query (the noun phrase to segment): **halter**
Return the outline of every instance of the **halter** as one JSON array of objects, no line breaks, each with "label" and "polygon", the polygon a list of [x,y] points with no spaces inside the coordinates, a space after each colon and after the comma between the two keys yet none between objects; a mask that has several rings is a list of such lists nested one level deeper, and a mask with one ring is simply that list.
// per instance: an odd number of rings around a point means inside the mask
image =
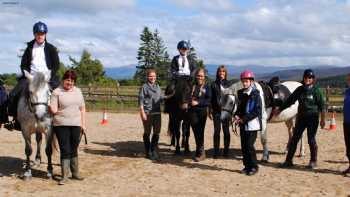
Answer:
[{"label": "halter", "polygon": [[[233,102],[233,105],[231,110],[224,108],[220,109],[223,111],[228,112],[232,117],[233,115],[233,113],[236,106],[236,98],[234,94],[230,93],[231,94],[224,94],[225,96],[229,96],[231,95],[235,97],[235,102]],[[231,125],[233,133],[237,136],[238,136],[237,128],[237,124],[236,124],[231,120],[229,120],[229,122]]]},{"label": "halter", "polygon": [[34,111],[34,107],[40,105],[45,105],[43,106],[48,107],[49,100],[48,98],[48,102],[32,102],[29,91],[27,91],[27,101],[29,110],[31,113],[35,113]]}]

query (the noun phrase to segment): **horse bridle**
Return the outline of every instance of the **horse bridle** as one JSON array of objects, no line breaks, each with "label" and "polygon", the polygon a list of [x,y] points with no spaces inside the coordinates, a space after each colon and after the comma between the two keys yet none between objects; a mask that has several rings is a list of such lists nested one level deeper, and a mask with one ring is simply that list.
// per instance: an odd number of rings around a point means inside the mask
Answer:
[{"label": "horse bridle", "polygon": [[[237,128],[237,124],[235,123],[231,120],[229,121],[231,124],[232,130],[235,135],[238,136]],[[230,110],[224,108],[223,110],[222,108],[222,110],[227,112],[231,114],[231,116],[233,116],[233,112],[236,106],[236,102],[234,102],[233,105],[232,109]],[[232,95],[234,96],[234,94],[226,94],[227,96]]]},{"label": "horse bridle", "polygon": [[28,93],[27,91],[27,101],[29,109],[30,112],[34,113],[34,106],[43,105],[46,107],[48,107],[48,102],[32,102],[30,95],[29,91]]}]

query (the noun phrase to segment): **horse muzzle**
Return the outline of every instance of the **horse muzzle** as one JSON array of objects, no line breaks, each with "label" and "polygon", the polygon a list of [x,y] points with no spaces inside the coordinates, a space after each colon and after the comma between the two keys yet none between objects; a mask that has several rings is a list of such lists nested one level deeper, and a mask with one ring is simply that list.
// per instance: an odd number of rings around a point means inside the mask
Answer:
[{"label": "horse muzzle", "polygon": [[230,113],[227,111],[221,111],[220,118],[220,119],[222,122],[229,121],[230,121],[232,117],[231,113]]}]

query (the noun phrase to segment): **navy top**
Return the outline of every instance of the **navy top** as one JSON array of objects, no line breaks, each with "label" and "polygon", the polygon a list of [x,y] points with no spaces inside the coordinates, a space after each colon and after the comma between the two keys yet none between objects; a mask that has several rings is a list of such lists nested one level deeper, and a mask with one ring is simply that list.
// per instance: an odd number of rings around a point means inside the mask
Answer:
[{"label": "navy top", "polygon": [[195,85],[193,93],[192,98],[193,99],[197,100],[199,104],[195,106],[192,107],[195,108],[201,108],[210,106],[210,105],[212,94],[210,86],[207,84],[206,84],[202,87],[204,88],[201,88],[197,85]]}]

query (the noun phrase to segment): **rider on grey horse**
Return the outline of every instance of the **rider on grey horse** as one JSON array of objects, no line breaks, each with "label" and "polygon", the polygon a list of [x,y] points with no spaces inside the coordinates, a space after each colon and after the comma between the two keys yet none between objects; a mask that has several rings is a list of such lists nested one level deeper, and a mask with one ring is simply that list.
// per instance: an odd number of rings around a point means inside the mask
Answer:
[{"label": "rider on grey horse", "polygon": [[[22,57],[20,67],[22,72],[23,73],[24,69],[32,74],[39,72],[51,71],[50,84],[52,90],[56,88],[60,84],[57,74],[59,67],[59,58],[57,48],[51,44],[47,42],[46,37],[48,30],[47,25],[40,21],[34,24],[33,29],[34,39],[27,43],[27,48],[26,48]],[[18,83],[12,90],[9,95],[8,112],[10,116],[13,116],[13,121],[6,124],[5,123],[5,127],[10,130],[17,129],[15,130],[20,130],[20,126],[16,120],[17,114],[17,110],[18,100],[21,92],[24,90],[28,83],[24,75],[18,79]]]}]

